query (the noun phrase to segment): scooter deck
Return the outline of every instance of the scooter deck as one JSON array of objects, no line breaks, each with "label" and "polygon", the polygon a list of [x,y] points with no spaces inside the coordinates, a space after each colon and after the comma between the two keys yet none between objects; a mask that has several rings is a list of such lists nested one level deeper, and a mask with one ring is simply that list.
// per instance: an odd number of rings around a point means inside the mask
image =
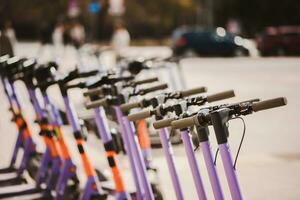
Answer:
[{"label": "scooter deck", "polygon": [[14,177],[3,180],[0,181],[0,187],[11,186],[15,185],[26,184],[27,182],[27,180],[23,177],[22,177],[16,176],[18,177]]},{"label": "scooter deck", "polygon": [[7,172],[9,173],[4,173],[0,174],[0,182],[3,181],[7,180],[8,179],[12,179],[18,177],[18,174],[15,172]]},{"label": "scooter deck", "polygon": [[5,200],[45,200],[45,198],[42,193],[38,193],[34,194],[30,194],[17,196],[16,197],[0,198],[0,199]]},{"label": "scooter deck", "polygon": [[12,197],[23,195],[32,194],[40,193],[44,190],[41,188],[37,188],[35,184],[21,184],[23,185],[18,185],[3,187],[0,188],[0,199]]},{"label": "scooter deck", "polygon": [[0,174],[5,173],[15,172],[18,170],[14,167],[4,167],[6,168],[1,168],[0,170]]}]

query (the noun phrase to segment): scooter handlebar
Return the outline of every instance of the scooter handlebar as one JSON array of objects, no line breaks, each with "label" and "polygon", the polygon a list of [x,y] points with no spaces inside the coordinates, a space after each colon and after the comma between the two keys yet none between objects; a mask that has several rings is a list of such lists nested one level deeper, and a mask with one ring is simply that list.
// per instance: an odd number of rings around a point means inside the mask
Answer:
[{"label": "scooter handlebar", "polygon": [[256,103],[255,102],[252,106],[252,110],[255,112],[256,112],[269,109],[277,107],[281,107],[282,106],[287,105],[287,99],[284,97],[278,97],[280,98],[276,98],[263,101]]},{"label": "scooter handlebar", "polygon": [[166,84],[161,84],[159,85],[148,88],[144,89],[141,90],[142,95],[143,94],[145,94],[159,90],[162,90],[168,88],[168,85]]},{"label": "scooter handlebar", "polygon": [[98,70],[91,70],[93,71],[85,72],[81,72],[78,74],[80,78],[84,78],[97,75],[99,72]]},{"label": "scooter handlebar", "polygon": [[153,123],[153,127],[156,129],[159,129],[171,126],[171,121],[172,123],[175,119],[176,121],[176,118],[169,118],[165,119],[156,121]]},{"label": "scooter handlebar", "polygon": [[107,106],[107,98],[105,98],[91,102],[88,103],[84,106],[88,109],[96,108],[102,106]]},{"label": "scooter handlebar", "polygon": [[[103,90],[102,88],[93,88],[83,93],[84,96],[88,96],[97,95],[101,94]],[[130,82],[134,85],[138,85],[142,84],[149,83],[153,82],[158,81],[158,78],[150,78],[148,79],[137,81]],[[114,81],[118,81],[116,82],[124,80],[132,79],[131,75],[130,77],[124,77],[123,79],[123,77],[112,79],[110,80]],[[128,87],[130,85],[129,83]]]},{"label": "scooter handlebar", "polygon": [[207,102],[210,103],[216,101],[217,101],[229,98],[235,97],[235,95],[234,90],[228,90],[230,91],[226,91],[210,95],[207,96]]},{"label": "scooter handlebar", "polygon": [[[273,108],[283,106],[287,104],[287,99],[284,97],[278,97],[280,98],[271,99],[263,101],[256,103],[254,103],[251,105],[252,111],[256,112]],[[193,115],[193,116],[177,120],[171,122],[171,124],[172,128],[176,129],[180,129],[188,127],[195,125],[199,125],[202,123],[198,115]]]},{"label": "scooter handlebar", "polygon": [[92,88],[94,89],[90,89],[82,94],[85,96],[86,98],[86,96],[90,96],[97,95],[102,93],[102,88]]},{"label": "scooter handlebar", "polygon": [[207,92],[207,88],[205,87],[196,87],[198,88],[193,88],[188,90],[182,91],[180,92],[182,97],[186,97],[191,96],[193,95],[202,93]]},{"label": "scooter handlebar", "polygon": [[196,115],[194,116],[193,116],[177,120],[171,122],[171,124],[172,128],[176,129],[180,129],[188,127],[195,125],[199,125],[198,118],[198,116]]},{"label": "scooter handlebar", "polygon": [[126,103],[121,105],[120,107],[123,112],[126,112],[134,108],[138,108],[142,106],[141,105],[140,102],[134,102],[132,103]]},{"label": "scooter handlebar", "polygon": [[128,115],[129,122],[130,121],[135,121],[147,118],[151,116],[151,112],[150,110],[146,110],[144,111],[139,112],[132,114]]},{"label": "scooter handlebar", "polygon": [[88,72],[79,72],[77,68],[69,72],[69,74],[62,80],[66,83],[78,78],[86,78],[92,76],[94,76],[99,73],[98,72],[97,70],[93,70]]},{"label": "scooter handlebar", "polygon": [[149,83],[155,82],[159,80],[157,77],[153,77],[155,78],[150,78],[142,80],[133,81],[133,82],[135,85],[139,85]]}]

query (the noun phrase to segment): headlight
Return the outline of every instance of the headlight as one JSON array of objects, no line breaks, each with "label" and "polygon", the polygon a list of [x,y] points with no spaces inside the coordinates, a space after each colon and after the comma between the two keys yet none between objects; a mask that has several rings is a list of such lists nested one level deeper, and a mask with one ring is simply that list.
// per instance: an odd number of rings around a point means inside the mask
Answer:
[{"label": "headlight", "polygon": [[225,29],[221,27],[217,27],[216,30],[217,35],[221,37],[225,37],[226,35],[226,30]]},{"label": "headlight", "polygon": [[242,46],[244,42],[243,38],[242,38],[239,36],[235,36],[234,39],[234,43],[239,46]]}]

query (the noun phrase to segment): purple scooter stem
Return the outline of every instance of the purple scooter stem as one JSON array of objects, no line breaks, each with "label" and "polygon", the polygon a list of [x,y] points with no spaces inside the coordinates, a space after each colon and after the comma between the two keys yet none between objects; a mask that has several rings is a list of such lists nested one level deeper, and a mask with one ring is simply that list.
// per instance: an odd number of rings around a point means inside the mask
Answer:
[{"label": "purple scooter stem", "polygon": [[115,148],[114,150],[113,143],[112,136],[110,132],[108,124],[106,115],[103,107],[99,107],[94,109],[96,123],[98,130],[100,136],[104,144],[105,149],[107,153],[114,152],[114,154],[109,157],[108,155],[108,161],[113,160],[113,166],[111,163],[110,166],[112,169],[112,171],[115,183],[116,191],[116,199],[121,200],[130,200],[131,198],[127,192],[125,191],[125,187],[122,175],[117,162],[116,157],[111,156],[116,155]]},{"label": "purple scooter stem", "polygon": [[49,165],[50,162],[51,164],[51,155],[49,147],[48,149],[47,147],[43,155],[41,160],[40,167],[39,167],[36,179],[36,184],[38,188],[42,183],[45,183],[47,174],[47,170]]},{"label": "purple scooter stem", "polygon": [[234,168],[233,161],[231,156],[230,149],[228,143],[228,138],[227,140],[229,133],[227,123],[229,119],[229,109],[222,109],[220,110],[211,112],[210,115],[211,120],[215,133],[218,144],[219,150],[223,165],[225,173],[229,187],[231,195],[232,200],[242,200],[243,198],[236,174],[236,170]]},{"label": "purple scooter stem", "polygon": [[5,78],[1,77],[1,82],[6,95],[8,99],[10,107],[12,104],[12,98],[7,89],[8,86],[6,85],[10,83],[8,82],[7,78],[5,82]]},{"label": "purple scooter stem", "polygon": [[10,84],[12,95],[15,100],[17,107],[19,110],[22,110],[21,105],[18,99],[16,94],[14,85],[12,84]]},{"label": "purple scooter stem", "polygon": [[46,188],[50,191],[55,190],[58,179],[61,173],[61,169],[62,161],[60,157],[59,156],[55,156],[57,157],[52,158],[52,163],[50,175],[48,178],[47,183],[46,183],[48,187]]},{"label": "purple scooter stem", "polygon": [[[10,197],[15,196],[29,194],[40,192],[43,192],[46,199],[49,194],[49,193],[54,186],[55,183],[52,183],[51,178],[48,179],[48,184],[46,184],[46,186],[45,190],[41,188],[41,184],[46,183],[47,174],[49,166],[49,165],[53,160],[51,153],[49,148],[46,148],[46,150],[42,158],[42,160],[39,168],[38,171],[36,179],[36,186],[34,187],[23,190],[18,190],[10,192],[5,192],[0,194],[0,198]],[[35,112],[36,111],[41,110],[36,98],[34,90],[28,90],[31,101],[32,100]],[[43,115],[42,113],[36,113],[37,117],[39,117]],[[14,97],[17,99],[17,96]],[[56,166],[56,164],[53,165]],[[53,167],[52,170],[54,169]]]},{"label": "purple scooter stem", "polygon": [[124,132],[126,131],[122,120],[123,114],[119,106],[115,106],[114,108],[116,113],[117,119],[121,129],[121,135],[125,145],[126,150],[130,163],[131,169],[133,176],[136,189],[136,198],[138,199],[142,199],[143,197],[143,191],[141,187],[142,186],[141,179],[139,172],[137,170],[135,162],[132,148],[129,142],[129,140],[128,135]]},{"label": "purple scooter stem", "polygon": [[198,196],[199,199],[206,200],[207,198],[204,187],[202,179],[200,173],[199,168],[194,152],[192,141],[190,133],[186,130],[181,130],[181,136],[186,153],[191,171],[193,176],[194,184],[195,184]]},{"label": "purple scooter stem", "polygon": [[[19,176],[22,175],[26,168],[29,161],[31,155],[36,152],[36,145],[33,140],[32,137],[30,137],[26,139],[24,146],[24,151],[20,166],[19,165],[18,174]],[[11,89],[12,93],[12,95],[16,103],[17,107],[20,112],[23,110],[19,101],[17,95],[15,91],[15,88],[13,84],[10,84]],[[23,136],[23,133],[22,134]]]},{"label": "purple scooter stem", "polygon": [[209,141],[209,130],[207,126],[196,126],[197,133],[199,141],[199,147],[202,152],[205,163],[209,178],[212,188],[215,200],[224,200],[224,196],[222,190],[219,178],[214,161],[212,152]]},{"label": "purple scooter stem", "polygon": [[[89,176],[86,183],[83,194],[82,195],[80,198],[82,200],[91,200],[93,196],[94,197],[99,195],[99,190],[101,190],[102,192],[101,186],[98,184],[99,183],[94,181],[98,179],[96,176]],[[97,188],[99,189],[96,189]]]},{"label": "purple scooter stem", "polygon": [[221,187],[220,181],[214,163],[210,145],[211,144],[207,141],[203,141],[205,142],[200,142],[200,148],[202,151],[204,159],[209,177],[213,191],[214,194],[214,198],[217,200],[223,200],[224,198],[224,196]]},{"label": "purple scooter stem", "polygon": [[[22,134],[23,136],[22,130],[19,130],[18,133],[16,144],[15,144],[13,152],[11,161],[9,166],[12,167],[15,165],[18,154],[20,148],[22,148],[23,141],[22,138]],[[14,94],[13,96],[12,93],[10,85],[7,79],[6,80],[2,80],[3,86],[6,92],[9,103],[11,108],[13,109],[14,102],[17,101],[17,100],[18,99],[14,98]],[[19,105],[19,103],[15,103],[17,105]],[[20,170],[19,173],[21,172]],[[19,107],[18,109],[20,109]]]},{"label": "purple scooter stem", "polygon": [[[35,146],[36,146],[32,139],[32,137],[26,137],[25,142],[24,140],[24,136],[23,136],[25,129],[21,130],[19,130],[19,135],[18,135],[16,144],[14,148],[13,153],[12,159],[9,166],[13,166],[15,163],[19,150],[23,145],[24,152],[21,161],[21,163],[17,171],[18,176],[21,176],[25,170],[31,155],[35,152]],[[14,85],[9,83],[8,79],[4,79],[3,81],[5,89],[7,93],[11,106],[12,107],[13,107],[15,102],[15,104],[19,112],[23,111],[22,110],[22,109],[16,94],[15,91]]]},{"label": "purple scooter stem", "polygon": [[179,200],[180,200],[184,199],[182,190],[178,175],[176,169],[174,161],[174,156],[172,146],[170,140],[170,136],[167,128],[163,128],[159,129],[159,134],[162,145],[163,150],[166,157],[167,162],[169,171],[171,176],[173,186],[175,191],[176,197]]},{"label": "purple scooter stem", "polygon": [[112,141],[112,137],[109,131],[109,129],[106,115],[104,110],[103,107],[99,107],[94,109],[95,116],[97,127],[99,130],[99,135],[103,141],[104,144],[109,142]]},{"label": "purple scooter stem", "polygon": [[[152,156],[151,145],[150,145],[147,147],[145,147],[145,144],[143,148],[140,142],[138,143],[140,144],[143,157],[146,167],[146,169],[150,169],[152,168],[151,164]],[[134,101],[139,102],[141,99],[137,96],[138,97],[134,97],[131,99],[134,103]],[[139,141],[141,139],[139,134],[140,134],[138,130],[137,128],[137,133]],[[138,127],[138,121],[136,124],[136,127]],[[149,133],[147,133],[147,134],[149,138]],[[144,137],[143,135],[142,137]],[[150,141],[150,138],[149,139]]]},{"label": "purple scooter stem", "polygon": [[228,144],[227,143],[225,144],[221,144],[218,146],[223,165],[225,172],[226,177],[228,182],[231,195],[232,199],[235,200],[241,200],[243,199],[242,195],[238,181],[235,169],[233,167],[233,161],[230,153],[230,149]]},{"label": "purple scooter stem", "polygon": [[21,147],[23,143],[22,138],[22,131],[18,131],[17,139],[15,144],[11,160],[9,165],[10,167],[14,167],[15,165],[18,154],[18,152]]},{"label": "purple scooter stem", "polygon": [[[56,184],[57,180],[56,180],[59,175],[60,168],[61,164],[61,160],[59,156],[55,157],[56,158],[51,158],[51,153],[50,149],[46,146],[46,151],[43,155],[41,166],[40,166],[37,178],[37,185],[39,185],[44,182],[45,177],[47,173],[48,165],[49,167],[50,162],[52,163],[51,174],[47,182],[50,190],[54,189]],[[44,117],[47,118],[47,114],[41,107],[40,103],[37,98],[35,90],[31,89],[28,88],[28,93],[33,105],[34,109],[36,113],[37,120],[39,120]]]},{"label": "purple scooter stem", "polygon": [[[90,200],[92,196],[97,196],[105,194],[101,187],[98,178],[93,174],[95,173],[92,168],[87,156],[84,151],[84,147],[81,145],[77,144],[83,160],[83,165],[88,167],[90,169],[86,169],[87,176],[87,180],[85,188],[83,193],[81,197],[82,200]],[[81,128],[79,123],[79,119],[75,110],[67,95],[68,94],[64,95],[63,94],[63,98],[67,116],[67,118],[74,132],[75,133],[79,133],[81,132]]]},{"label": "purple scooter stem", "polygon": [[[56,187],[57,182],[61,174],[61,170],[62,160],[60,156],[59,155],[52,158],[52,163],[50,175],[47,182],[48,187],[47,189],[51,191],[55,189]],[[46,115],[49,120],[51,117],[49,115],[51,114],[47,112],[44,108],[43,112],[43,116]],[[45,102],[46,99],[44,97],[44,101],[47,105],[47,102]]]},{"label": "purple scooter stem", "polygon": [[81,129],[78,119],[79,121],[79,119],[75,110],[73,106],[70,101],[68,96],[63,96],[63,99],[66,111],[67,117],[68,120],[74,132],[75,131],[81,131]]},{"label": "purple scooter stem", "polygon": [[74,172],[69,169],[75,168],[74,167],[74,165],[71,159],[68,159],[63,161],[63,166],[61,170],[61,173],[58,179],[56,186],[56,200],[63,200],[64,198],[65,191],[69,180],[73,178],[77,177],[74,169]]},{"label": "purple scooter stem", "polygon": [[[50,164],[52,160],[51,157],[51,153],[50,149],[46,146],[46,149],[42,157],[41,163],[39,168],[36,180],[37,187],[38,186],[45,182],[47,174],[49,164]],[[32,102],[32,104],[36,114],[37,120],[39,120],[43,117],[47,117],[44,115],[46,115],[43,111],[37,98],[35,90],[31,89],[28,89],[28,93],[30,98]]]},{"label": "purple scooter stem", "polygon": [[[15,163],[16,165],[16,160],[20,149],[22,148],[24,149],[23,160],[21,165],[24,166],[25,166],[27,162],[26,159],[28,159],[28,155],[35,152],[35,150],[27,149],[24,148],[26,147],[30,147],[29,144],[34,145],[35,145],[32,140],[26,145],[23,139],[23,130],[19,130],[18,133],[16,144],[15,144],[11,160],[9,166],[10,167],[14,167]],[[14,109],[15,106],[18,110],[19,111],[21,111],[21,107],[19,102],[18,101],[17,97],[14,93],[14,87],[12,87],[12,86],[6,78],[2,79],[3,86],[6,92],[9,102],[11,109]],[[19,166],[18,171],[18,173],[19,175],[23,173],[24,171],[24,167],[20,168]],[[25,156],[26,154],[26,157],[24,157]]]},{"label": "purple scooter stem", "polygon": [[25,170],[28,164],[28,162],[30,159],[30,157],[32,153],[33,152],[29,150],[32,149],[33,146],[35,146],[35,144],[31,138],[27,138],[24,147],[24,151],[23,156],[21,162],[21,163],[17,172],[18,176],[21,176]]},{"label": "purple scooter stem", "polygon": [[132,147],[133,153],[140,175],[141,175],[142,183],[145,193],[145,198],[148,200],[152,200],[154,199],[154,195],[152,190],[151,185],[147,177],[146,168],[141,149],[139,145],[137,136],[134,133],[134,126],[132,122],[130,122],[126,116],[124,116],[122,117],[125,133],[126,134],[127,134],[129,141],[130,146]]},{"label": "purple scooter stem", "polygon": [[[69,156],[65,156],[63,161],[63,165],[61,169],[61,172],[58,178],[56,185],[56,200],[60,200],[64,199],[64,195],[68,182],[68,180],[73,179],[71,178],[77,179],[76,171],[76,167]],[[51,103],[49,98],[47,94],[43,94],[44,104],[45,102],[45,108],[49,108],[51,110],[48,110],[50,116],[49,116],[52,120],[51,122],[53,127],[61,127],[62,125],[62,120],[60,115],[56,107]],[[62,135],[58,136],[62,138]]]}]

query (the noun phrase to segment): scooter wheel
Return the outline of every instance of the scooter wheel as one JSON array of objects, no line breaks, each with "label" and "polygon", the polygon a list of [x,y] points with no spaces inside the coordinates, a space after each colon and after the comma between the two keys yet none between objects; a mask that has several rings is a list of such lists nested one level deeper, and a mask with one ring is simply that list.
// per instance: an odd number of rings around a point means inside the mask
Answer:
[{"label": "scooter wheel", "polygon": [[163,200],[163,196],[161,191],[156,184],[151,184],[152,190],[153,190],[154,198],[156,200]]}]

